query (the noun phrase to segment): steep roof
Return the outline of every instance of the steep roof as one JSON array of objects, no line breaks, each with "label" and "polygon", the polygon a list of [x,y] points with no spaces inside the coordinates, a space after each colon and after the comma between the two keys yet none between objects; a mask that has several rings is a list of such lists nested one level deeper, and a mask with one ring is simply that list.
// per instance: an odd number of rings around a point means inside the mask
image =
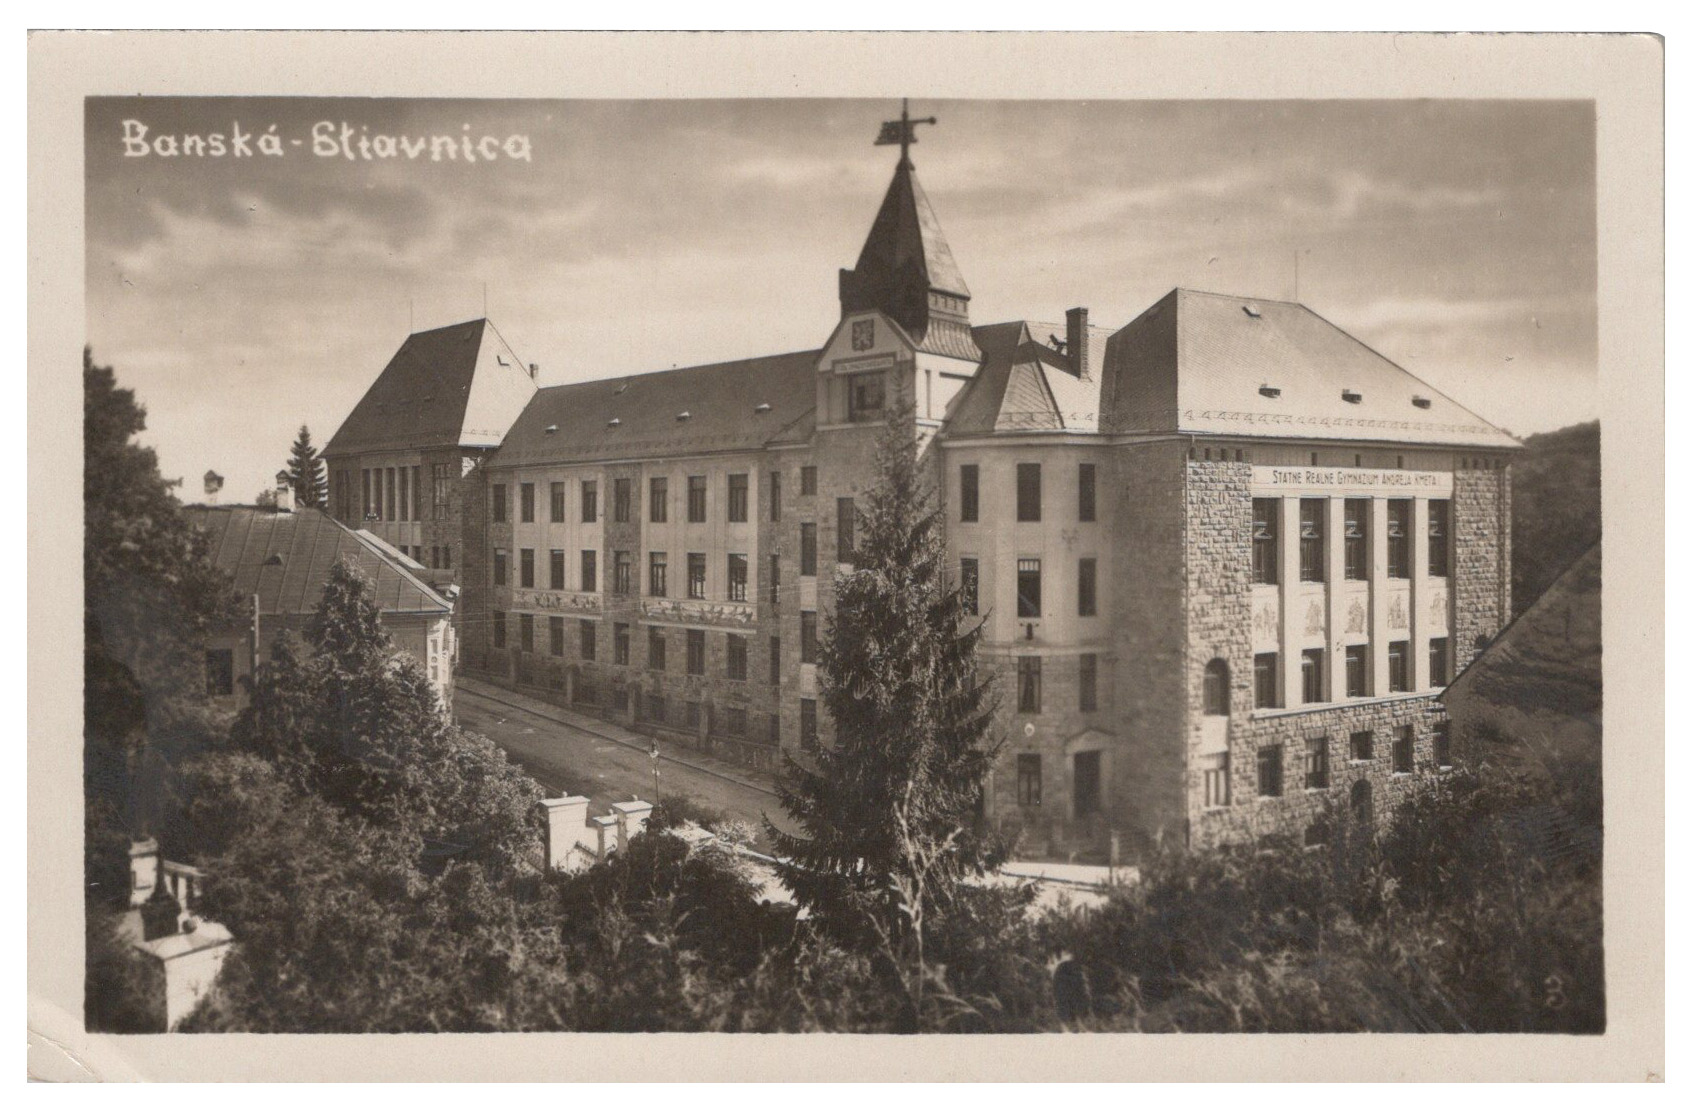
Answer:
[{"label": "steep roof", "polygon": [[773,441],[803,440],[811,436],[816,395],[815,372],[819,352],[815,350],[538,389],[489,463],[492,467],[756,450]]},{"label": "steep roof", "polygon": [[301,616],[315,611],[335,562],[346,556],[374,583],[376,599],[384,614],[449,614],[451,605],[389,554],[318,509],[300,508],[288,514],[259,506],[186,506],[189,521],[207,534],[212,561],[233,576],[235,589],[243,598],[258,595],[261,615]]},{"label": "steep roof", "polygon": [[1053,348],[1047,339],[1066,335],[1065,325],[1036,321],[1013,321],[973,328],[972,335],[983,354],[983,362],[947,424],[946,434],[953,437],[1001,432],[1058,431],[1099,432],[1100,371],[1110,330],[1091,326],[1088,331],[1090,377],[1079,377],[1072,357]]},{"label": "steep roof", "polygon": [[524,364],[487,319],[479,319],[409,335],[325,447],[324,455],[437,446],[494,447],[537,387]]},{"label": "steep roof", "polygon": [[1111,338],[1107,351],[1103,406],[1109,431],[1171,430],[1229,435],[1365,440],[1509,448],[1519,443],[1511,436],[1400,367],[1305,306],[1296,303],[1176,289]]},{"label": "steep roof", "polygon": [[931,287],[969,298],[970,293],[941,229],[939,221],[910,161],[902,160],[898,165],[857,261],[854,271],[864,274],[897,274],[915,265]]}]

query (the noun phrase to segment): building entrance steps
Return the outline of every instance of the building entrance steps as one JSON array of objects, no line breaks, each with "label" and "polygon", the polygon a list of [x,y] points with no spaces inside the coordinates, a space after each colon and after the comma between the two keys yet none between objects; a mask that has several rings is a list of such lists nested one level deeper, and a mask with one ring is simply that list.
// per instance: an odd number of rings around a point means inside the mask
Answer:
[{"label": "building entrance steps", "polygon": [[[457,687],[489,701],[504,704],[538,717],[551,720],[579,731],[647,753],[653,748],[654,741],[651,733],[630,729],[593,716],[580,713],[523,692],[461,674],[456,680]],[[660,762],[681,766],[775,796],[776,790],[773,779],[749,768],[670,744],[660,744]]]}]

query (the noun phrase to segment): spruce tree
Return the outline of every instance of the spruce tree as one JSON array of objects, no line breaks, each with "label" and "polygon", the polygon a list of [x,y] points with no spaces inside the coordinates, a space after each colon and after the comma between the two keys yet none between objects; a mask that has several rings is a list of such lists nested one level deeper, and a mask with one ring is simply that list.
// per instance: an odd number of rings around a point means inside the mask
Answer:
[{"label": "spruce tree", "polygon": [[990,675],[976,666],[981,621],[968,613],[961,587],[947,583],[944,545],[934,493],[921,477],[911,410],[893,416],[878,445],[878,480],[864,498],[852,571],[835,579],[835,606],[820,646],[820,684],[823,701],[835,726],[835,743],[806,764],[785,754],[780,799],[798,831],[771,830],[784,881],[802,904],[824,923],[862,938],[890,939],[917,930],[925,913],[948,905],[961,879],[998,866],[1003,849],[976,821],[980,794],[999,746],[988,741],[994,710]]},{"label": "spruce tree", "polygon": [[328,504],[328,486],[325,465],[312,443],[308,428],[303,423],[292,446],[286,472],[297,505],[302,507],[325,508]]}]

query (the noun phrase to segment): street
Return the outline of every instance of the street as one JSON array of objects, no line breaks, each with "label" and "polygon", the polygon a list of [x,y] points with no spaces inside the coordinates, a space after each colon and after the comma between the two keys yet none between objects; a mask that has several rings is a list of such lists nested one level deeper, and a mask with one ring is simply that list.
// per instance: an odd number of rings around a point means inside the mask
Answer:
[{"label": "street", "polygon": [[[648,740],[616,725],[598,721],[501,688],[464,678],[456,684],[455,715],[462,727],[492,739],[554,795],[579,794],[591,799],[590,815],[605,814],[611,804],[635,798],[654,799],[653,765],[646,751]],[[659,796],[682,793],[699,806],[759,825],[764,814],[780,817],[781,809],[774,791],[760,787],[762,775],[672,745],[661,745]],[[638,744],[634,746],[615,740],[619,736]]]}]

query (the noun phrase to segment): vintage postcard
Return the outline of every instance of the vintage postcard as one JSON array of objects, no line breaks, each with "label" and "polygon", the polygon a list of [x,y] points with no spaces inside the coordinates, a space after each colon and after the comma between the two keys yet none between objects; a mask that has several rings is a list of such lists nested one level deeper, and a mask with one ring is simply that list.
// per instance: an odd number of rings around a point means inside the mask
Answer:
[{"label": "vintage postcard", "polygon": [[[47,1078],[1077,1078],[1652,1079],[1663,1069],[1663,680],[1662,631],[1661,42],[1633,36],[592,35],[40,34],[31,40],[31,1070]],[[1337,1058],[1340,1035],[1368,1038],[1370,1055]]]}]

